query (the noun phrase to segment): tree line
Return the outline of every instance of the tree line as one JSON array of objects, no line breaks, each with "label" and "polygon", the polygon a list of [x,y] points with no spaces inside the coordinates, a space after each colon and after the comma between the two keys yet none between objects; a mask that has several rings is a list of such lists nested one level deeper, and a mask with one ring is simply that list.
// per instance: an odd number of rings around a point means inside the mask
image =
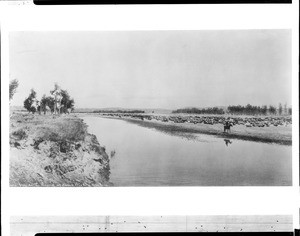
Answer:
[{"label": "tree line", "polygon": [[[277,108],[271,105],[255,106],[248,104],[246,106],[236,105],[232,105],[227,107],[227,111],[221,108],[215,107],[199,109],[200,108],[188,108],[178,109],[171,112],[174,113],[202,114],[216,114],[220,115],[226,113],[238,115],[292,115],[292,108],[288,108],[286,102],[283,106],[280,102]],[[29,96],[24,100],[24,108],[28,111],[33,113],[37,112],[46,114],[47,108],[53,113],[55,110],[56,103],[55,99],[53,95],[54,91],[59,90],[59,94],[61,98],[59,101],[59,113],[67,113],[69,109],[74,110],[74,99],[71,98],[67,90],[60,89],[60,88],[56,83],[53,91],[51,89],[49,97],[44,94],[40,101],[36,98],[36,93],[34,89],[31,89]],[[119,110],[115,111],[107,110],[95,110],[94,113],[144,113],[144,111],[138,110]],[[10,82],[9,87],[9,99],[10,101],[13,97],[19,84],[18,80],[15,79]]]},{"label": "tree line", "polygon": [[145,113],[145,111],[141,110],[97,110],[93,111],[93,113]]},{"label": "tree line", "polygon": [[224,110],[220,108],[216,107],[211,107],[213,108],[206,108],[202,109],[194,108],[190,108],[178,109],[171,112],[173,113],[180,113],[197,114],[225,114]]},{"label": "tree line", "polygon": [[238,115],[292,115],[292,108],[288,108],[286,102],[283,106],[280,102],[278,106],[279,107],[277,107],[271,105],[255,106],[248,104],[245,106],[238,105],[234,105],[228,106],[225,110],[221,108],[216,107],[200,109],[198,108],[186,108],[174,110],[173,109],[172,113],[177,113],[198,114],[210,114],[221,115],[227,113],[227,114]]},{"label": "tree line", "polygon": [[[71,109],[72,111],[74,108],[74,99],[71,98],[67,90],[60,89],[60,88],[56,83],[54,88],[55,89],[50,91],[50,95],[46,96],[46,94],[45,93],[39,101],[36,97],[37,94],[34,89],[31,89],[29,96],[24,100],[24,108],[28,111],[33,113],[37,112],[40,114],[43,112],[45,115],[48,109],[49,110],[53,113],[57,111],[59,113],[69,113]],[[59,95],[60,99],[56,100],[54,93],[55,91],[59,91]]]},{"label": "tree line", "polygon": [[248,104],[245,106],[238,105],[236,106],[228,106],[227,111],[227,112],[231,114],[244,115],[292,115],[292,108],[288,108],[286,102],[283,107],[281,103],[280,102],[277,109],[276,107],[271,105],[267,106],[268,105],[258,106],[253,106],[249,104]]}]

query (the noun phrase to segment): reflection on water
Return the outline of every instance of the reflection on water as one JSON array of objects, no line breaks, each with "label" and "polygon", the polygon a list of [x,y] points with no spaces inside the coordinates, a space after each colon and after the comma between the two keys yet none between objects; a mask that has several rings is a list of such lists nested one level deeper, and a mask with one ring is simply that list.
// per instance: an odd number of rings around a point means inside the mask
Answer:
[{"label": "reflection on water", "polygon": [[192,134],[186,135],[178,133],[175,135],[171,135],[152,129],[143,127],[121,120],[108,119],[97,117],[85,117],[84,120],[89,126],[88,130],[97,136],[99,142],[102,146],[106,146],[107,154],[113,151],[117,154],[110,160],[111,168],[111,172],[110,181],[116,186],[239,186],[248,185],[252,186],[285,185],[292,185],[292,155],[291,146],[287,146],[254,142],[239,140],[230,140],[208,135]]},{"label": "reflection on water", "polygon": [[225,145],[228,146],[228,144],[232,144],[232,141],[228,139],[224,139]]}]

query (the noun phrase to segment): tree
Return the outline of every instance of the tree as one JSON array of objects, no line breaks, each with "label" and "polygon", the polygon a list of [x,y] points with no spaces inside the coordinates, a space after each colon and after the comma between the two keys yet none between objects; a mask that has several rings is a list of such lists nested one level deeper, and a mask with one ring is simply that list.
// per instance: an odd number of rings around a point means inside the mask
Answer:
[{"label": "tree", "polygon": [[9,86],[9,99],[10,101],[13,97],[19,84],[18,80],[17,79],[13,79],[15,80],[10,81]]},{"label": "tree", "polygon": [[276,107],[272,106],[271,104],[269,107],[269,113],[274,115],[275,113],[276,115]]},{"label": "tree", "polygon": [[55,93],[60,91],[61,90],[60,86],[56,83],[54,85],[54,90],[50,90],[50,94],[53,95],[55,95]]},{"label": "tree", "polygon": [[62,99],[61,102],[61,112],[62,112],[66,113],[68,109],[72,109],[73,111],[74,105],[74,100],[70,98],[70,96],[67,91],[68,90],[61,90]]},{"label": "tree", "polygon": [[47,97],[46,98],[48,107],[49,107],[52,113],[54,112],[55,106],[55,99],[53,97],[49,96]]},{"label": "tree", "polygon": [[279,103],[278,111],[279,115],[282,115],[283,107],[282,109],[282,105],[283,104]]},{"label": "tree", "polygon": [[284,106],[284,114],[287,115],[288,114],[287,103],[285,103]]},{"label": "tree", "polygon": [[44,94],[41,99],[40,105],[41,107],[41,111],[45,113],[43,114],[46,114],[46,110],[47,104],[46,95]]},{"label": "tree", "polygon": [[[51,90],[50,93],[54,98],[54,101],[58,102],[57,103],[57,104],[54,102],[54,106],[58,105],[57,106],[58,109],[59,107],[59,112],[62,113],[67,113],[69,108],[70,109],[73,110],[74,106],[74,100],[70,98],[70,96],[67,90],[65,90],[61,89],[59,85],[56,83],[55,82],[54,89],[55,90]],[[56,109],[55,107],[54,109]]]},{"label": "tree", "polygon": [[262,105],[261,113],[264,115],[268,114],[267,113],[267,107],[265,104],[263,107]]},{"label": "tree", "polygon": [[36,93],[33,88],[32,90],[31,88],[31,91],[29,95],[24,101],[24,108],[28,110],[30,112],[34,113],[36,112],[36,108],[33,106],[32,106],[36,100]]},{"label": "tree", "polygon": [[41,105],[40,103],[41,109],[42,112],[43,110],[44,114],[46,114],[47,106],[48,106],[53,114],[54,111],[55,101],[53,97],[49,96],[45,97],[47,96],[44,94],[41,100]]},{"label": "tree", "polygon": [[288,114],[291,115],[292,115],[292,108],[288,108]]}]

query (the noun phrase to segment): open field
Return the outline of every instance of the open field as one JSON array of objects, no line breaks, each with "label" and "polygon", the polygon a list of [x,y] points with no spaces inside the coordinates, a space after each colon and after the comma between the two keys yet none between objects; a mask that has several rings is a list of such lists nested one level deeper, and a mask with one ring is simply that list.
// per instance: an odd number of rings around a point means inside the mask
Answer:
[{"label": "open field", "polygon": [[109,162],[109,158],[105,151],[105,148],[101,147],[97,140],[96,136],[87,133],[87,128],[83,121],[74,115],[63,115],[59,116],[49,115],[34,115],[26,113],[12,113],[10,120],[10,186],[104,186],[109,185],[109,177],[110,171]]},{"label": "open field", "polygon": [[[172,115],[161,115],[141,114],[137,115],[127,114],[98,114],[102,117],[118,119],[124,119],[128,121],[145,127],[157,129],[164,132],[173,133],[200,133],[221,136],[219,137],[238,139],[261,142],[282,144],[285,145],[292,145],[292,122],[291,117],[280,116],[274,117],[260,117],[238,116],[230,116],[226,115],[210,116]],[[224,123],[227,119],[232,125],[231,129],[228,133],[224,133]]]}]

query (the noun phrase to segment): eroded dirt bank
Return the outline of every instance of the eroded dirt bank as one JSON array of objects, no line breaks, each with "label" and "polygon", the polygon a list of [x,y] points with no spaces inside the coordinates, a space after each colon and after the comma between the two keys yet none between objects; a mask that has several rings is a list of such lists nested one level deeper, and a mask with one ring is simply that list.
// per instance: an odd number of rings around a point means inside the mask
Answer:
[{"label": "eroded dirt bank", "polygon": [[83,120],[73,115],[63,115],[59,116],[45,115],[20,114],[12,114],[10,120],[10,186],[105,186],[110,185],[109,180],[110,171],[109,162],[109,158],[105,151],[105,148],[101,147],[95,135],[87,133],[87,127]]}]

